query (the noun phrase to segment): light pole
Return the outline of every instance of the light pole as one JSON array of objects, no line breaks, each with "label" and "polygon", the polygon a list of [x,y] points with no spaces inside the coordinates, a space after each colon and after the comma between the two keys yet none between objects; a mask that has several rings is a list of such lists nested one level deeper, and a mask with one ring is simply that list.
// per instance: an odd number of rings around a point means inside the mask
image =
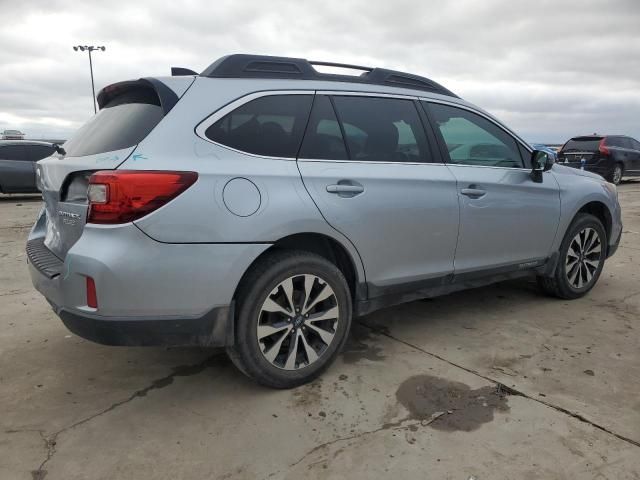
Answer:
[{"label": "light pole", "polygon": [[95,92],[94,81],[92,63],[92,55],[91,57],[92,52],[98,50],[104,51],[107,49],[103,46],[90,46],[85,45],[81,46],[73,46],[74,51],[83,51],[81,52],[87,51],[89,56],[90,71],[91,75],[92,94],[94,110],[94,113],[97,113],[96,101],[95,96]]}]

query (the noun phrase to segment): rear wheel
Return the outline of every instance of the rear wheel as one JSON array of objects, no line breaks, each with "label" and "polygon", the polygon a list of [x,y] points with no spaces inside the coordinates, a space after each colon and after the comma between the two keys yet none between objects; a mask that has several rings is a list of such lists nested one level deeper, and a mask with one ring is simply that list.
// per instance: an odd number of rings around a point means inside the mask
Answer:
[{"label": "rear wheel", "polygon": [[238,303],[235,344],[227,349],[230,358],[242,372],[264,385],[276,388],[291,388],[308,382],[315,378],[330,365],[345,342],[350,328],[352,312],[350,292],[344,276],[336,266],[322,257],[306,252],[279,252],[265,258],[256,265],[244,280],[237,297]]},{"label": "rear wheel", "polygon": [[618,185],[621,181],[623,177],[624,171],[623,165],[619,163],[617,163],[614,167],[614,168],[608,179],[612,184]]},{"label": "rear wheel", "polygon": [[575,299],[583,296],[593,288],[601,273],[606,256],[607,240],[604,228],[599,219],[590,214],[578,214],[566,233],[559,252],[559,261],[553,277],[539,277],[538,281],[542,288],[549,294],[566,299]]}]

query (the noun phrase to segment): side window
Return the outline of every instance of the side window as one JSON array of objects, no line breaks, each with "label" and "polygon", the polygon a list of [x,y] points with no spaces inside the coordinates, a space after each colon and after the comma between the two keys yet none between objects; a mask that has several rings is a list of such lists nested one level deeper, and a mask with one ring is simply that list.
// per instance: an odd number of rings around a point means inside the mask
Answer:
[{"label": "side window", "polygon": [[632,148],[635,150],[636,150],[640,151],[640,142],[634,139],[631,139],[632,144]]},{"label": "side window", "polygon": [[5,160],[15,160],[22,161],[27,160],[26,153],[23,145],[6,145],[1,147],[0,148],[0,159]]},{"label": "side window", "polygon": [[431,162],[426,138],[421,121],[413,101],[400,99],[350,96],[335,96],[334,102],[339,120],[342,124],[350,160],[392,162]]},{"label": "side window", "polygon": [[524,164],[516,140],[496,125],[483,117],[463,109],[440,104],[431,103],[427,107],[431,111],[438,130],[442,136],[449,153],[450,163],[477,166],[488,166],[518,168],[523,168]]},{"label": "side window", "polygon": [[276,157],[295,158],[297,154],[307,121],[312,101],[312,95],[270,95],[253,100],[239,107],[207,128],[205,135],[211,140],[226,146],[245,152],[258,155]]},{"label": "side window", "polygon": [[325,95],[317,95],[314,100],[312,110],[307,128],[300,151],[299,157],[305,159],[345,160],[348,158],[342,133],[329,97]]},{"label": "side window", "polygon": [[605,145],[607,146],[618,147],[622,147],[622,144],[619,138],[620,137],[607,137],[605,141]]},{"label": "side window", "polygon": [[626,137],[619,137],[620,139],[621,146],[624,148],[629,149],[633,148],[632,140],[630,138]]},{"label": "side window", "polygon": [[45,145],[31,145],[26,147],[27,152],[27,156],[30,161],[37,161],[42,159],[48,157],[53,154],[54,150],[53,148]]}]

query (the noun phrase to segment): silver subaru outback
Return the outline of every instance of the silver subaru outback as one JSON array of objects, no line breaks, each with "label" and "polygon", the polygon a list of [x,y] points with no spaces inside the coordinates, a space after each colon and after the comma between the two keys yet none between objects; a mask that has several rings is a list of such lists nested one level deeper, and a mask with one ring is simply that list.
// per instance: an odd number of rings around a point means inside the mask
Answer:
[{"label": "silver subaru outback", "polygon": [[329,366],[346,340],[353,318],[391,305],[526,275],[536,276],[543,291],[567,300],[583,296],[596,284],[606,259],[616,251],[622,233],[621,214],[615,187],[595,174],[557,165],[543,152],[537,151],[492,116],[427,78],[391,70],[331,64],[364,72],[357,76],[320,73],[313,65],[328,63],[281,57],[231,55],[218,60],[200,74],[182,69],[168,78],[143,78],[106,86],[97,97],[101,109],[58,153],[37,163],[37,181],[45,202],[27,241],[28,265],[35,287],[46,297],[69,330],[87,339],[107,345],[178,345],[223,346],[241,371],[268,387],[287,388],[310,381]]}]

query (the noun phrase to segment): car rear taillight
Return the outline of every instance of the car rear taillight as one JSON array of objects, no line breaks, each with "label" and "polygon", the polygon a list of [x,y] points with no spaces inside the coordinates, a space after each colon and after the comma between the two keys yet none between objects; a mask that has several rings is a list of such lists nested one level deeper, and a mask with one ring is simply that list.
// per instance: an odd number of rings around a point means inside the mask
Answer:
[{"label": "car rear taillight", "polygon": [[604,139],[603,137],[599,143],[598,149],[601,154],[604,155],[608,155],[611,153],[605,144],[605,137]]},{"label": "car rear taillight", "polygon": [[88,189],[89,209],[87,222],[101,224],[117,224],[130,222],[140,218],[161,207],[179,195],[192,185],[198,179],[198,174],[194,172],[150,171],[99,171],[90,176]]}]

